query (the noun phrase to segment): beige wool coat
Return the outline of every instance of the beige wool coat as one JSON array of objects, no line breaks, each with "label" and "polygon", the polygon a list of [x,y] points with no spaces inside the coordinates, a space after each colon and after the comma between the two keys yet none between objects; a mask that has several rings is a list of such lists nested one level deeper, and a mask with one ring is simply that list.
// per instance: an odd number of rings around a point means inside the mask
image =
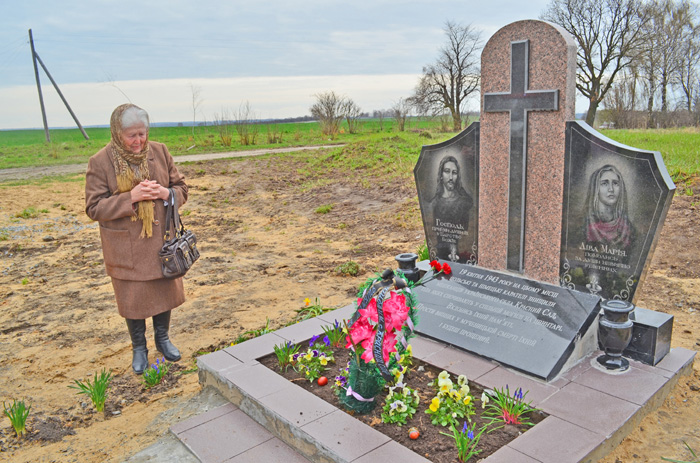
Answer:
[{"label": "beige wool coat", "polygon": [[[149,238],[141,238],[142,222],[131,220],[137,214],[132,206],[130,192],[119,193],[111,149],[108,145],[90,158],[86,175],[85,195],[86,199],[86,214],[92,219],[99,222],[99,227],[106,271],[109,276],[116,279],[142,282],[163,279],[158,253],[164,243],[165,213],[166,209],[163,200],[155,200],[153,235]],[[174,165],[173,159],[164,144],[149,141],[148,167],[151,180],[156,180],[159,184],[173,189],[179,208],[187,201],[188,190],[183,177]]]}]

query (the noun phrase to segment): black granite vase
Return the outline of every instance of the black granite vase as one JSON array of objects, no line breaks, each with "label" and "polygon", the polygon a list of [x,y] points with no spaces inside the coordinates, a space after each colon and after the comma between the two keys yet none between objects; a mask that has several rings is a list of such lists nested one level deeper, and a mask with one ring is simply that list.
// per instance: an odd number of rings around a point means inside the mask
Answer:
[{"label": "black granite vase", "polygon": [[416,262],[418,258],[418,255],[414,253],[403,253],[396,256],[395,259],[399,265],[399,270],[401,270],[408,281],[415,283],[420,279],[420,271],[416,266]]},{"label": "black granite vase", "polygon": [[634,305],[630,302],[618,300],[604,300],[601,304],[603,312],[602,318],[599,321],[598,334],[599,342],[605,354],[597,358],[597,362],[609,370],[615,370],[619,372],[627,370],[629,366],[628,360],[622,357],[622,353],[629,344],[632,338],[633,322],[630,318],[630,314],[634,309]]}]

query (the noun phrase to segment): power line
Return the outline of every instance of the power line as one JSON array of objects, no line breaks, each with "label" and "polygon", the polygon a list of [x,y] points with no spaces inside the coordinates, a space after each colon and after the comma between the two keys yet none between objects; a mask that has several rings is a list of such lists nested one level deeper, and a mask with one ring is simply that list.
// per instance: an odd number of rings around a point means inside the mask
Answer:
[{"label": "power line", "polygon": [[26,48],[24,45],[20,45],[13,50],[8,50],[4,52],[0,53],[0,68],[9,68],[13,64],[17,62],[19,56],[23,56],[26,52]]},{"label": "power line", "polygon": [[25,52],[27,47],[28,47],[28,43],[26,39],[20,38],[8,42],[0,48],[0,67],[9,67],[9,63],[15,59],[21,54]]}]

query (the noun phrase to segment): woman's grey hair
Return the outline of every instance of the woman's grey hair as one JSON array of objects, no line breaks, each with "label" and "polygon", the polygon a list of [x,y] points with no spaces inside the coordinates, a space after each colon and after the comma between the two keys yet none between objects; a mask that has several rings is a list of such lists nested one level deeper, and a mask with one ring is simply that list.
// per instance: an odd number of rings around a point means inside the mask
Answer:
[{"label": "woman's grey hair", "polygon": [[129,128],[138,125],[144,125],[147,129],[149,126],[149,120],[148,113],[144,110],[136,106],[131,106],[124,111],[121,118],[121,125],[122,129]]}]

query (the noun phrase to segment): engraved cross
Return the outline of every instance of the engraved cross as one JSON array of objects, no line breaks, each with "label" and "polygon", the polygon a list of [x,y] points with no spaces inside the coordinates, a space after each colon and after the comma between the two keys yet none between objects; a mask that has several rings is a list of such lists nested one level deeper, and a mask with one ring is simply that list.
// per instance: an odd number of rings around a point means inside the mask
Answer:
[{"label": "engraved cross", "polygon": [[524,266],[525,207],[526,201],[527,153],[527,117],[528,111],[559,110],[559,90],[528,90],[529,66],[529,41],[511,41],[511,87],[509,93],[490,93],[484,95],[484,112],[501,112],[508,111],[510,115],[510,155],[509,178],[508,233],[507,258],[507,269],[523,273]]}]

